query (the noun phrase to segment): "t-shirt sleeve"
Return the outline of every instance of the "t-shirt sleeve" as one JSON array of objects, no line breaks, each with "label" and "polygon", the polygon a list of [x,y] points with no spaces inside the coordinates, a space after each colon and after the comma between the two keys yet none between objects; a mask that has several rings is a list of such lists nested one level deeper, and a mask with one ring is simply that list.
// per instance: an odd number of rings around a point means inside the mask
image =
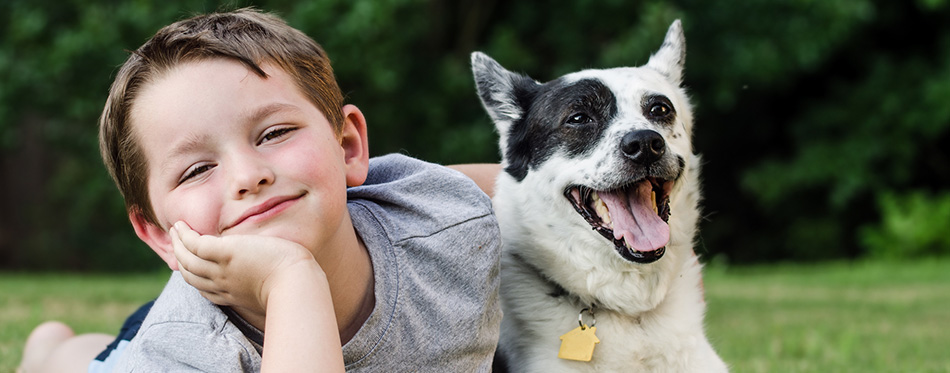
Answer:
[{"label": "t-shirt sleeve", "polygon": [[173,272],[165,288],[153,305],[139,330],[118,358],[113,372],[192,372],[197,371],[218,372],[260,371],[260,346],[248,339],[220,308],[201,296],[196,289],[187,284],[178,272]]},{"label": "t-shirt sleeve", "polygon": [[140,331],[123,355],[116,367],[117,372],[191,371],[210,372],[215,371],[224,372],[258,371],[260,368],[253,357],[256,353],[252,347],[231,335],[223,335],[208,325],[182,322],[170,322],[168,323],[156,324]]},{"label": "t-shirt sleeve", "polygon": [[500,236],[490,199],[470,179],[451,169],[397,155],[390,155],[371,160],[370,176],[363,186],[349,189],[350,213],[356,228],[371,254],[376,282],[376,308],[356,337],[343,347],[347,371],[370,372],[397,367],[396,371],[489,371],[499,334],[498,330],[502,314],[498,297],[499,278]]}]

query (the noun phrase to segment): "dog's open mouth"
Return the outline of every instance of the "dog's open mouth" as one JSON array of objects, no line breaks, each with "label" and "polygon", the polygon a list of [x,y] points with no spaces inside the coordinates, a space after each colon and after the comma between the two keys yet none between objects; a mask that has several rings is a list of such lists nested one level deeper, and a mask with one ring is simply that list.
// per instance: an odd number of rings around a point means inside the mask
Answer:
[{"label": "dog's open mouth", "polygon": [[669,222],[670,212],[669,198],[673,185],[673,181],[650,177],[618,189],[603,191],[594,190],[583,186],[571,186],[565,191],[565,195],[579,214],[591,225],[593,229],[609,240],[613,242],[618,253],[627,260],[639,263],[651,263],[663,257],[670,235]]}]

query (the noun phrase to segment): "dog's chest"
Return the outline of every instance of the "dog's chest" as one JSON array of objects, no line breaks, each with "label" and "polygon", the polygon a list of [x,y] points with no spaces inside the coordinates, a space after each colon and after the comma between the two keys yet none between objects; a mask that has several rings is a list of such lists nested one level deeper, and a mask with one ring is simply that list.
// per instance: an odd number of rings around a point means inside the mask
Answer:
[{"label": "dog's chest", "polygon": [[[596,335],[598,342],[593,347],[593,354],[590,361],[576,361],[552,358],[557,352],[554,346],[564,342],[559,339],[573,327],[577,327],[577,323],[565,325],[561,328],[549,328],[536,331],[538,336],[548,342],[532,344],[535,348],[547,345],[547,352],[537,351],[525,357],[534,360],[529,371],[617,372],[622,371],[667,371],[672,365],[676,365],[676,356],[680,356],[683,348],[677,345],[675,337],[655,333],[663,330],[656,325],[644,325],[641,317],[620,318],[605,314],[596,317]],[[576,312],[571,312],[575,321],[577,317]],[[589,321],[585,315],[585,321]]]},{"label": "dog's chest", "polygon": [[[602,372],[611,371],[644,371],[651,372],[676,371],[668,368],[679,367],[686,371],[684,357],[691,354],[703,340],[701,334],[701,304],[682,308],[695,309],[697,314],[693,312],[672,312],[670,307],[657,307],[652,310],[634,315],[618,313],[604,309],[595,309],[593,315],[581,312],[589,305],[582,304],[575,296],[551,287],[552,283],[520,271],[508,271],[503,282],[503,297],[507,307],[502,331],[503,341],[522,349],[516,358],[524,359],[523,363],[533,372],[578,371]],[[595,324],[597,343],[593,345],[593,352],[590,362],[557,359],[563,336],[579,326],[579,319],[588,325]]]}]

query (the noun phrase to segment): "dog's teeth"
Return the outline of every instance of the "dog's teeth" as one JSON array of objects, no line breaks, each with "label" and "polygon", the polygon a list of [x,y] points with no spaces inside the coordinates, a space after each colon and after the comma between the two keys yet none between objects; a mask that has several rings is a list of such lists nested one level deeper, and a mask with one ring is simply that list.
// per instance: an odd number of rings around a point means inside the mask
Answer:
[{"label": "dog's teeth", "polygon": [[592,192],[592,201],[594,209],[597,214],[601,219],[605,225],[612,228],[612,223],[610,218],[609,211],[606,205],[596,192]]},{"label": "dog's teeth", "polygon": [[653,208],[655,213],[658,213],[658,208],[656,200],[656,193],[657,192],[653,191],[651,193],[651,199]]}]

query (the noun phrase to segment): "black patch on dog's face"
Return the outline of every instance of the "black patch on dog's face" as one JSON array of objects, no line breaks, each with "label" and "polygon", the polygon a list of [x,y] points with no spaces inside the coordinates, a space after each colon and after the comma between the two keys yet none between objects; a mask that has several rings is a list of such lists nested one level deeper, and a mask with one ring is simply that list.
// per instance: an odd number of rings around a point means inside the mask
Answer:
[{"label": "black patch on dog's face", "polygon": [[676,110],[668,97],[658,94],[644,96],[641,105],[642,115],[653,123],[659,124],[667,126],[672,126],[676,118]]},{"label": "black patch on dog's face", "polygon": [[576,156],[586,153],[598,144],[606,129],[617,113],[616,99],[612,91],[601,82],[594,79],[585,79],[570,84],[559,79],[542,85],[520,85],[516,83],[514,94],[517,102],[526,114],[520,119],[512,124],[509,130],[507,142],[506,157],[509,163],[505,171],[520,182],[526,177],[529,168],[536,168],[558,150],[564,151],[567,155]]}]

